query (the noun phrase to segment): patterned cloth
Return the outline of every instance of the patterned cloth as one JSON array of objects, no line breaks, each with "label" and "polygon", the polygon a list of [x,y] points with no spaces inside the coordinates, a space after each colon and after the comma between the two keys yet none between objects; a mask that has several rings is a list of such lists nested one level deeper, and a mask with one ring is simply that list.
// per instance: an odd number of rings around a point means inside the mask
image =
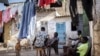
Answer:
[{"label": "patterned cloth", "polygon": [[47,33],[43,31],[40,31],[40,32],[36,34],[36,40],[34,45],[37,47],[44,47],[45,45],[45,43],[44,43],[47,37]]}]

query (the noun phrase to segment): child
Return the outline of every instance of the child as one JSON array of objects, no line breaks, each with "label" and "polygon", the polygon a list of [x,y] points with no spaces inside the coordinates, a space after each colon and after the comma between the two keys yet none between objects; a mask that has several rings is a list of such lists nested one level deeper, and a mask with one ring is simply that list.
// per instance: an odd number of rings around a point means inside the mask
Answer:
[{"label": "child", "polygon": [[58,51],[58,41],[59,41],[58,37],[58,33],[56,32],[55,31],[53,39],[48,40],[48,42],[47,47],[48,45],[47,55],[50,56],[51,50],[51,48],[53,48],[57,56],[59,54]]},{"label": "child", "polygon": [[20,40],[18,40],[18,42],[16,44],[15,48],[16,56],[20,56],[21,47],[20,44]]}]

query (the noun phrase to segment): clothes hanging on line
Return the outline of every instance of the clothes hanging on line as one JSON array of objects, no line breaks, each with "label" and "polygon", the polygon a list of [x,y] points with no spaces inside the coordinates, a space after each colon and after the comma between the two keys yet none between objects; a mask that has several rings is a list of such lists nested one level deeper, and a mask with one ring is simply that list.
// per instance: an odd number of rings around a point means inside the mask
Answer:
[{"label": "clothes hanging on line", "polygon": [[50,7],[62,7],[62,0],[58,0],[55,2],[50,4]]},{"label": "clothes hanging on line", "polygon": [[55,3],[55,0],[38,0],[38,6],[43,7],[47,5],[50,5],[51,3]]},{"label": "clothes hanging on line", "polygon": [[78,26],[78,22],[79,20],[78,15],[77,4],[77,0],[70,0],[69,8],[72,21],[75,25],[76,26]]},{"label": "clothes hanging on line", "polygon": [[35,28],[36,24],[36,16],[32,17],[32,18],[29,25],[28,33],[28,37],[27,38],[31,39],[33,41],[35,36],[35,32],[36,28],[35,30],[36,26]]},{"label": "clothes hanging on line", "polygon": [[2,11],[0,11],[0,25],[2,21]]},{"label": "clothes hanging on line", "polygon": [[31,2],[28,0],[26,0],[26,1],[23,8],[23,13],[21,21],[20,29],[19,34],[19,38],[26,38],[28,35],[28,31],[30,22],[33,17],[34,19],[35,11],[36,13],[35,8],[35,2],[32,0],[31,1]]},{"label": "clothes hanging on line", "polygon": [[9,8],[4,11],[3,12],[2,21],[5,23],[9,22],[11,20],[10,13],[10,8]]},{"label": "clothes hanging on line", "polygon": [[94,20],[93,19],[92,11],[93,5],[93,0],[81,0],[82,2],[83,7],[89,20],[90,21]]},{"label": "clothes hanging on line", "polygon": [[10,11],[10,17],[12,18],[16,16],[16,11],[18,10],[17,5],[16,7],[12,7]]}]

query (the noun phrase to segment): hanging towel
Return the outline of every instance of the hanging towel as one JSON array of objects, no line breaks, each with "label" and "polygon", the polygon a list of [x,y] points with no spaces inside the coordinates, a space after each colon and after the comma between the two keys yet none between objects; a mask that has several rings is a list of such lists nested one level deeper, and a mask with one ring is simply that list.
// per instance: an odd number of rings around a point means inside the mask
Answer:
[{"label": "hanging towel", "polygon": [[28,27],[32,18],[33,16],[34,18],[35,12],[35,4],[33,0],[31,0],[31,2],[28,0],[26,0],[26,1],[23,8],[23,13],[20,27],[19,38],[26,38],[28,35],[28,31],[29,27]]},{"label": "hanging towel", "polygon": [[7,23],[8,22],[11,20],[10,13],[10,8],[9,8],[3,12],[3,17],[2,18],[3,22]]}]

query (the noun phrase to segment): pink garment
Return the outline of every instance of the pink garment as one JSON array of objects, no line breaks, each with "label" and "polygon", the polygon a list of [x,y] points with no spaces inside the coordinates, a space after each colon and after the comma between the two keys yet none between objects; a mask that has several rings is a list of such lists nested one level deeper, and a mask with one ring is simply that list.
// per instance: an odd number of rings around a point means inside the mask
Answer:
[{"label": "pink garment", "polygon": [[10,13],[10,8],[9,8],[3,12],[3,14],[2,21],[6,23],[10,21],[11,20]]}]

